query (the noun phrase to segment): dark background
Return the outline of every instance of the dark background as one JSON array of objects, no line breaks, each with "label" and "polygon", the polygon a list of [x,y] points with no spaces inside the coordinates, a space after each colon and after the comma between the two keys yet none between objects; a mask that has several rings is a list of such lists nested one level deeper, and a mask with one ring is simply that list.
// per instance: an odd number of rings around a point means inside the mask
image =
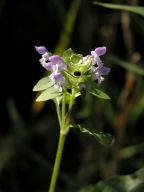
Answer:
[{"label": "dark background", "polygon": [[[69,39],[69,43],[66,47],[70,47],[78,53],[86,55],[97,46],[107,46],[107,54],[103,58],[105,65],[111,67],[111,72],[106,78],[101,88],[111,96],[111,101],[106,101],[88,96],[85,98],[79,98],[73,112],[74,121],[78,123],[86,123],[92,130],[97,129],[112,134],[115,138],[115,144],[110,148],[106,148],[102,146],[93,138],[81,133],[75,129],[70,132],[66,141],[60,175],[58,182],[56,191],[76,191],[88,184],[94,184],[101,179],[117,174],[129,174],[143,167],[144,155],[142,148],[144,144],[143,138],[144,134],[144,121],[143,117],[144,101],[143,75],[133,70],[133,73],[122,66],[122,60],[131,63],[141,68],[143,73],[144,60],[143,56],[144,44],[144,18],[138,15],[104,8],[93,5],[91,0],[82,0],[76,18],[73,30],[68,34],[64,29],[67,15],[72,1],[68,0],[43,0],[39,1],[31,0],[0,0],[0,85],[1,89],[0,94],[0,190],[3,192],[20,192],[27,191],[42,192],[47,191],[49,184],[52,168],[56,151],[58,135],[58,124],[54,105],[52,101],[48,101],[41,110],[34,102],[35,95],[32,91],[33,87],[39,79],[43,76],[45,71],[40,65],[38,61],[40,58],[33,47],[41,45],[46,46],[49,51],[54,52],[59,40],[62,30]],[[144,6],[143,0],[122,1],[114,0],[109,2]],[[130,23],[127,23],[127,18]]]}]

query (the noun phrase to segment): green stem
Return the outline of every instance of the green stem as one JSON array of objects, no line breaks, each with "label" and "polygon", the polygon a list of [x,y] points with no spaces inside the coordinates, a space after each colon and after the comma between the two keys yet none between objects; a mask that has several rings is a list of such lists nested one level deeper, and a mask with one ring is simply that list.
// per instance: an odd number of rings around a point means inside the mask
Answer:
[{"label": "green stem", "polygon": [[76,95],[75,89],[72,89],[72,93],[69,104],[69,112],[70,114],[74,103],[75,97],[75,93]]},{"label": "green stem", "polygon": [[66,96],[64,92],[62,100],[62,108],[60,112],[60,107],[56,101],[56,105],[57,113],[58,117],[60,126],[60,132],[58,145],[57,152],[55,160],[55,162],[52,175],[49,189],[49,192],[54,192],[55,190],[56,183],[59,171],[60,165],[61,162],[63,149],[65,141],[66,136],[68,132],[67,130],[66,132],[67,125],[65,119],[65,114],[66,108],[65,110],[66,104],[65,98]]},{"label": "green stem", "polygon": [[63,149],[66,137],[66,134],[60,133],[58,146],[57,151],[55,162],[53,171],[51,180],[50,185],[49,191],[47,192],[54,192],[55,190],[56,183],[59,171],[60,165],[61,162]]},{"label": "green stem", "polygon": [[64,92],[62,100],[62,121],[60,129],[61,127],[61,131],[64,131],[65,127],[65,114],[66,108],[65,110],[66,106],[66,100],[65,102],[66,96]]},{"label": "green stem", "polygon": [[61,118],[60,111],[60,107],[57,101],[55,102],[56,106],[56,109],[59,123],[59,124],[61,128]]}]

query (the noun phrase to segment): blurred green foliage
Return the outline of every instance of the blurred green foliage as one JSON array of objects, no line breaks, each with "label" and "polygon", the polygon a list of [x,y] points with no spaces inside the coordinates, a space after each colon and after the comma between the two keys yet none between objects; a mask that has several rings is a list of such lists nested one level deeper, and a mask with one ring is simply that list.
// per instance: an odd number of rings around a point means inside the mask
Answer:
[{"label": "blurred green foliage", "polygon": [[94,186],[88,187],[87,189],[83,189],[79,191],[81,192],[102,192],[100,191],[107,192],[118,192],[116,191],[123,192],[142,192],[144,188],[144,169],[142,169],[137,172],[133,174],[124,176],[114,176],[109,179],[108,179],[104,181],[99,182]]}]

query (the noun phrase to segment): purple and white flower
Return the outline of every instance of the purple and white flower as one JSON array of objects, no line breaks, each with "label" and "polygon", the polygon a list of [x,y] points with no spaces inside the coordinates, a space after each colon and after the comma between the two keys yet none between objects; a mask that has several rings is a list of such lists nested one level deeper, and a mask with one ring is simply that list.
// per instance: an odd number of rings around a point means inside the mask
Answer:
[{"label": "purple and white flower", "polygon": [[93,51],[91,51],[91,54],[93,58],[93,65],[91,69],[92,71],[92,78],[93,80],[97,80],[98,82],[99,85],[104,79],[104,77],[102,77],[106,75],[110,72],[110,68],[103,66],[104,64],[100,58],[100,56],[104,55],[106,52],[106,47],[99,47],[97,48]]},{"label": "purple and white flower", "polygon": [[103,65],[102,60],[101,62],[100,56],[104,55],[106,52],[106,47],[99,47],[97,48],[93,51],[91,51],[91,55],[92,55],[94,59],[93,64],[94,65],[100,66]]},{"label": "purple and white flower", "polygon": [[62,86],[66,85],[67,84],[67,80],[62,76],[61,71],[68,68],[67,67],[67,66],[63,60],[59,55],[53,55],[49,52],[48,51],[44,46],[35,46],[36,51],[43,56],[42,57],[40,60],[39,60],[41,64],[46,70],[51,71],[51,73],[49,77],[51,80],[55,82],[57,88],[60,90]]},{"label": "purple and white flower", "polygon": [[53,86],[57,89],[59,89],[59,91],[62,91],[62,87],[66,85],[67,85],[67,80],[63,77],[61,73],[57,72],[55,72],[51,73],[51,75],[49,77],[51,80],[55,82],[55,86]]}]

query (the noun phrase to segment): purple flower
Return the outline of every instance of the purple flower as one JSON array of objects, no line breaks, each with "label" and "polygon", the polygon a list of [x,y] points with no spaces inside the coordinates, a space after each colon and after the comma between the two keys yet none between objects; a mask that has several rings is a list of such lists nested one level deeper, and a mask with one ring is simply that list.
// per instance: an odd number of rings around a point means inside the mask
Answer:
[{"label": "purple flower", "polygon": [[106,52],[106,47],[105,46],[103,47],[99,47],[95,49],[95,50],[90,53],[95,56],[96,55],[101,56],[105,54]]},{"label": "purple flower", "polygon": [[101,66],[97,67],[93,67],[92,70],[92,78],[93,80],[97,80],[98,82],[99,85],[104,79],[105,78],[101,76],[105,75],[104,76],[108,74],[110,72],[110,68],[104,66]]},{"label": "purple flower", "polygon": [[43,55],[44,54],[49,51],[43,46],[35,46],[35,49],[38,53]]},{"label": "purple flower", "polygon": [[44,54],[43,54],[41,59],[39,60],[41,65],[47,70],[51,70],[52,68],[52,64],[53,63],[49,62],[49,53],[47,52]]},{"label": "purple flower", "polygon": [[104,55],[106,52],[106,47],[99,47],[97,48],[93,51],[91,51],[91,55],[93,56],[93,66],[91,68],[92,74],[92,78],[93,80],[97,80],[98,82],[99,85],[104,79],[103,75],[104,76],[106,75],[110,72],[110,68],[103,66],[104,65],[101,59],[100,60],[100,56]]},{"label": "purple flower", "polygon": [[50,56],[49,59],[53,64],[53,71],[61,72],[62,71],[60,70],[67,69],[67,67],[63,60],[60,56],[56,55],[52,55],[54,56]]},{"label": "purple flower", "polygon": [[97,48],[93,51],[91,51],[91,54],[94,58],[93,65],[95,65],[102,66],[103,64],[100,58],[100,56],[105,54],[106,52],[106,47],[99,47]]},{"label": "purple flower", "polygon": [[58,83],[62,81],[63,79],[63,75],[62,77],[61,73],[53,72],[49,77],[50,79],[56,83]]},{"label": "purple flower", "polygon": [[53,69],[53,63],[51,62],[45,62],[41,63],[43,67],[47,70],[52,71]]},{"label": "purple flower", "polygon": [[49,57],[49,61],[53,62],[53,64],[64,64],[64,62],[60,56],[58,55],[54,55]]},{"label": "purple flower", "polygon": [[110,68],[103,66],[101,66],[97,68],[96,71],[97,72],[101,75],[106,75],[110,72]]},{"label": "purple flower", "polygon": [[67,67],[62,58],[58,55],[54,55],[50,56],[52,55],[48,52],[44,52],[46,53],[42,54],[42,58],[39,60],[41,64],[46,70],[50,70],[52,72],[62,72],[60,71],[67,68]]},{"label": "purple flower", "polygon": [[60,90],[58,91],[62,91],[62,87],[67,85],[68,82],[67,81],[62,75],[62,74],[57,72],[53,72],[49,77],[51,80],[55,82],[55,88],[58,89]]},{"label": "purple flower", "polygon": [[51,71],[51,73],[49,77],[51,80],[55,82],[55,87],[60,90],[62,90],[62,86],[65,86],[67,84],[67,80],[64,78],[60,72],[62,71],[60,70],[67,69],[67,66],[63,60],[59,55],[51,55],[50,51],[49,53],[48,51],[45,47],[41,46],[35,46],[36,51],[43,56],[42,57],[40,60],[39,60],[42,66],[47,70]]}]

